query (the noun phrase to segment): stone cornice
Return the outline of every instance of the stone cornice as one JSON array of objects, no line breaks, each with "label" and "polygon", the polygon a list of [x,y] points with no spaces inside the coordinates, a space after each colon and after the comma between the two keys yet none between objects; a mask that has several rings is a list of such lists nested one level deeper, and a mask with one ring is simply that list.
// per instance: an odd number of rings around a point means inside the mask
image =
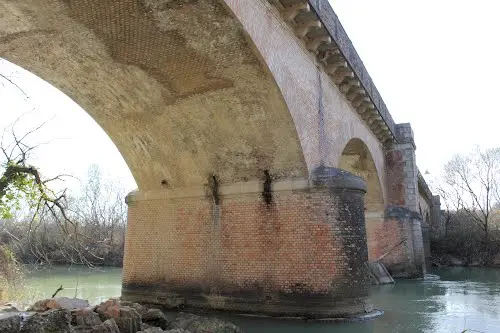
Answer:
[{"label": "stone cornice", "polygon": [[[178,188],[143,191],[136,190],[129,193],[125,199],[127,203],[136,201],[153,200],[160,200],[186,198],[192,198],[207,197],[211,196],[210,188],[207,186],[194,187]],[[240,182],[232,184],[220,185],[219,192],[221,196],[226,196],[246,194],[258,194],[263,192],[263,181],[250,181],[248,182]],[[315,187],[312,183],[312,179],[308,179],[296,178],[298,179],[277,181],[273,182],[272,187],[272,192],[293,191],[298,191],[311,189]]]},{"label": "stone cornice", "polygon": [[280,11],[284,20],[294,29],[295,35],[303,41],[308,50],[314,54],[325,71],[364,121],[379,140],[383,143],[395,142],[395,124],[386,106],[361,60],[335,13],[327,0],[270,0]]},{"label": "stone cornice", "polygon": [[431,191],[428,185],[420,171],[419,169],[418,172],[418,176],[417,174],[418,180],[418,184],[419,188],[421,188],[425,195],[426,195],[429,202],[432,203],[434,199],[434,196]]}]

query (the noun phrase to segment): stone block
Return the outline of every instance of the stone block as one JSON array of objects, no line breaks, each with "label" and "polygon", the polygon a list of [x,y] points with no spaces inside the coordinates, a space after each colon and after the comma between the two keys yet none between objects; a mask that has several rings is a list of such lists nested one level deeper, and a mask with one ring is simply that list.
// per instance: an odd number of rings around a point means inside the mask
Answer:
[{"label": "stone block", "polygon": [[54,309],[65,309],[69,310],[89,307],[88,301],[83,299],[63,297],[54,298],[37,301],[35,304],[28,308],[28,311],[42,312]]},{"label": "stone block", "polygon": [[24,322],[20,331],[22,333],[51,333],[55,332],[60,333],[74,333],[74,329],[71,324],[71,314],[69,310],[65,309],[55,309],[50,311],[36,313],[28,317]]},{"label": "stone block", "polygon": [[157,309],[149,309],[143,314],[142,315],[142,322],[152,326],[159,327],[164,330],[167,330],[171,326],[169,321],[165,315],[161,310]]},{"label": "stone block", "polygon": [[86,307],[88,308],[76,309],[71,311],[72,321],[72,325],[76,326],[91,327],[96,326],[102,324],[102,322],[98,313],[94,312],[94,307]]},{"label": "stone block", "polygon": [[241,333],[243,332],[240,328],[233,324],[229,322],[223,321],[219,319],[202,317],[192,314],[184,313],[180,313],[176,318],[173,323],[173,329],[182,329],[192,333],[216,333],[220,332],[229,333]]},{"label": "stone block", "polygon": [[120,304],[120,300],[116,298],[112,298],[100,304],[95,310],[99,315],[102,320],[110,319],[114,319],[121,333],[135,333],[141,330],[141,316],[137,310],[131,307],[127,306],[123,306]]},{"label": "stone block", "polygon": [[96,326],[90,327],[75,327],[76,333],[121,333],[121,332],[116,323],[113,319],[109,319]]}]

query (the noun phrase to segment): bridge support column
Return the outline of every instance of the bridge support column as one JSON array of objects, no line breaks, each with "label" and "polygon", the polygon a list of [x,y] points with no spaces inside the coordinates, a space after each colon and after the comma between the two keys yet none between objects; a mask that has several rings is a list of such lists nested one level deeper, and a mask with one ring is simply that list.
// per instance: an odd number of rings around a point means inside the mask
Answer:
[{"label": "bridge support column", "polygon": [[418,170],[416,164],[414,136],[410,124],[397,124],[396,129],[397,142],[386,149],[388,204],[383,228],[378,232],[385,241],[381,241],[380,252],[388,251],[397,245],[383,261],[393,276],[410,278],[421,277],[426,273],[425,264],[424,243],[422,231],[422,218],[419,212],[418,193]]},{"label": "bridge support column", "polygon": [[430,220],[429,222],[430,226],[430,230],[436,238],[437,237],[443,237],[445,234],[445,230],[446,226],[444,225],[444,221],[442,220],[441,209],[441,203],[439,194],[432,197],[432,205],[430,215]]},{"label": "bridge support column", "polygon": [[426,266],[427,268],[430,262],[431,253],[430,240],[430,221],[425,221],[425,219],[422,219],[421,222],[422,235],[424,252]]},{"label": "bridge support column", "polygon": [[159,304],[169,308],[197,308],[285,316],[328,317],[351,317],[372,311],[368,297],[370,283],[366,268],[367,250],[363,205],[365,186],[362,179],[338,169],[321,168],[309,179],[277,181],[266,186],[261,182],[248,182],[221,186],[215,190],[214,185],[196,189],[175,189],[151,192],[133,192],[126,198],[129,207],[123,278],[122,297],[128,300]]}]

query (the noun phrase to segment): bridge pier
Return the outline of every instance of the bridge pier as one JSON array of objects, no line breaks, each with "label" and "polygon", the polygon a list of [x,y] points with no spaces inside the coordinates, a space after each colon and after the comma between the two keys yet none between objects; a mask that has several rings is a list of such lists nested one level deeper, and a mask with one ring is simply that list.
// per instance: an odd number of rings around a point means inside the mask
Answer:
[{"label": "bridge pier", "polygon": [[369,251],[376,254],[371,258],[390,252],[382,261],[394,277],[405,278],[420,278],[426,274],[424,237],[425,233],[425,226],[419,210],[418,170],[416,163],[414,136],[410,124],[396,124],[396,131],[397,142],[392,144],[386,151],[388,203],[385,211],[384,222],[368,227],[376,230],[369,230],[370,234],[374,234],[377,239],[377,248]]},{"label": "bridge pier", "polygon": [[339,169],[324,168],[317,170],[309,179],[279,180],[264,187],[264,182],[247,182],[220,186],[215,192],[213,184],[204,188],[173,189],[151,192],[133,192],[127,198],[129,209],[124,265],[122,297],[128,300],[159,304],[168,307],[195,308],[265,314],[275,316],[302,316],[314,318],[356,316],[371,311],[372,307],[368,299],[370,281],[366,270],[367,246],[363,205],[365,185],[362,179]]}]

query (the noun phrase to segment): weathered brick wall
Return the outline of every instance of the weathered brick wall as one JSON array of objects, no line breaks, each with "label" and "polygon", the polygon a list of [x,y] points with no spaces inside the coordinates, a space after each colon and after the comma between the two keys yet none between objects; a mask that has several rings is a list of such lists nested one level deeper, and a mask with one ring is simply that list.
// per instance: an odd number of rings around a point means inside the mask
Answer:
[{"label": "weathered brick wall", "polygon": [[382,185],[379,179],[377,170],[373,158],[369,149],[363,141],[359,139],[352,139],[345,147],[339,162],[339,168],[346,170],[364,179],[367,191],[365,197],[364,203],[366,227],[367,233],[368,251],[370,260],[375,260],[381,255],[382,247],[385,243],[374,231],[379,229],[384,220],[384,198],[382,189]]},{"label": "weathered brick wall", "polygon": [[368,256],[370,261],[375,260],[384,254],[384,250],[386,249],[388,242],[387,237],[390,241],[390,235],[386,235],[380,232],[383,228],[389,228],[389,226],[385,226],[384,215],[384,211],[380,212],[366,212],[365,214],[366,228],[367,238]]},{"label": "weathered brick wall", "polygon": [[[386,253],[400,242],[405,237],[406,233],[404,226],[398,221],[394,219],[386,219],[384,217],[377,219],[367,218],[367,225],[366,223],[369,253],[369,260],[376,260]],[[404,245],[395,248],[381,261],[391,270],[393,270],[394,266],[407,261],[408,259],[408,249]]]},{"label": "weathered brick wall", "polygon": [[[388,269],[395,278],[406,278],[421,277],[425,272],[425,267],[423,267],[423,245],[419,219],[410,220],[393,217],[389,217],[384,220],[372,221],[367,220],[367,231],[369,254],[369,260],[375,260],[388,253],[381,261]],[[398,244],[405,239],[407,239],[402,244]]]},{"label": "weathered brick wall", "polygon": [[382,185],[382,193],[385,197],[385,164],[383,146],[326,73],[322,70],[313,54],[307,50],[306,45],[296,37],[294,32],[284,20],[278,10],[267,0],[244,1],[238,0],[224,0],[241,23],[266,63],[282,93],[296,127],[307,166],[309,171],[322,164],[334,167],[339,167],[343,150],[352,138],[357,138],[363,141],[368,148],[376,166],[376,171]]},{"label": "weathered brick wall", "polygon": [[273,185],[273,201],[269,206],[262,198],[262,183],[243,183],[220,187],[221,205],[216,206],[212,197],[200,189],[185,189],[151,193],[136,193],[129,197],[129,214],[123,280],[124,286],[123,297],[138,299],[170,305],[181,304],[185,306],[289,315],[331,316],[361,313],[366,309],[369,283],[365,265],[367,258],[366,235],[363,214],[363,195],[362,191],[333,193],[330,188],[311,186],[307,180],[279,182]]},{"label": "weathered brick wall", "polygon": [[125,0],[116,1],[86,0],[56,1],[0,0],[0,11],[3,15],[0,25],[0,55],[46,80],[73,99],[96,120],[116,144],[130,168],[141,190],[161,189],[163,179],[171,187],[200,186],[211,172],[215,173],[226,183],[256,179],[266,169],[283,178],[306,177],[317,165],[337,166],[342,150],[350,139],[356,137],[362,139],[372,152],[380,178],[384,184],[384,154],[380,142],[319,64],[316,58],[283,19],[278,9],[266,0],[206,0],[183,2],[183,6],[171,6],[160,0],[145,1]]},{"label": "weathered brick wall", "polygon": [[380,234],[377,243],[378,249],[373,251],[383,254],[405,238],[403,243],[392,251],[383,261],[392,273],[400,277],[419,277],[425,275],[425,265],[424,244],[422,230],[422,219],[419,210],[418,169],[416,165],[415,144],[412,130],[410,124],[396,124],[397,142],[386,148],[387,201],[386,214],[386,221],[378,227],[376,233]]},{"label": "weathered brick wall", "polygon": [[407,278],[422,277],[425,273],[425,268],[424,247],[422,234],[421,221],[417,213],[408,210],[402,207],[393,207],[386,210],[384,221],[376,224],[367,224],[367,228],[368,240],[371,234],[377,239],[376,246],[373,247],[373,258],[378,258],[388,252],[390,253],[381,260],[394,277]]}]

